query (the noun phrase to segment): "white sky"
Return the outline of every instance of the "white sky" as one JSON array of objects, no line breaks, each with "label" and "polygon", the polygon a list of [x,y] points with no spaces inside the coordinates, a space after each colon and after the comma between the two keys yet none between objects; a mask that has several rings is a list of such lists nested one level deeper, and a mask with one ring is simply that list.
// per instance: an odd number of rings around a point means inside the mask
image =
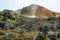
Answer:
[{"label": "white sky", "polygon": [[56,12],[60,12],[60,0],[0,0],[0,10],[7,9],[16,10],[29,5],[32,4],[37,4],[47,8]]}]

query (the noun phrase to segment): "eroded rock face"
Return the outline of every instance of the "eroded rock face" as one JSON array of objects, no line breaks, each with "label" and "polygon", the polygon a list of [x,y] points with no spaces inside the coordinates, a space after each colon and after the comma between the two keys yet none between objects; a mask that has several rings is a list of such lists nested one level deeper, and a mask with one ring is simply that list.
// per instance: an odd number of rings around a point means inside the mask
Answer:
[{"label": "eroded rock face", "polygon": [[[23,10],[23,9],[26,11],[22,12],[23,16],[31,18],[33,17],[33,18],[40,18],[40,19],[44,19],[45,18],[46,19],[46,18],[60,17],[60,14],[56,12],[54,12],[48,9],[38,5],[40,5],[32,4],[32,5],[25,7],[20,10]],[[21,15],[21,11],[17,11],[17,12],[20,12]],[[33,17],[34,14],[35,16]],[[27,11],[29,11],[27,12]],[[32,16],[32,17],[31,16]]]}]

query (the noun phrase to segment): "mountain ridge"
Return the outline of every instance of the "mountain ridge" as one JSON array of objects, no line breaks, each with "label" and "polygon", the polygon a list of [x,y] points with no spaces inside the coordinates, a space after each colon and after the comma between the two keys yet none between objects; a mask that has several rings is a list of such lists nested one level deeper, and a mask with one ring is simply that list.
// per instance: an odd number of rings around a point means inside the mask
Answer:
[{"label": "mountain ridge", "polygon": [[26,7],[22,7],[24,8],[20,9],[20,14],[21,12],[21,10],[24,9],[28,11],[29,12],[25,12],[21,14],[23,15],[27,17],[31,17],[30,16],[33,18],[42,18],[40,19],[44,18],[48,18],[52,17],[50,18],[56,17],[60,17],[60,14],[56,12],[50,10],[46,8],[39,5],[33,4],[30,5]]},{"label": "mountain ridge", "polygon": [[[22,16],[30,18],[40,18],[41,19],[52,18],[57,17],[55,18],[60,17],[60,13],[55,12],[44,7],[39,5],[33,4],[30,5],[25,7],[21,8],[23,9],[14,10],[16,11],[10,10],[9,10],[12,16],[12,13],[13,15],[12,11],[18,15],[16,16],[20,15],[18,16]],[[3,11],[5,10],[1,11],[0,10],[0,14],[5,12]],[[7,10],[9,9],[4,9]]]}]

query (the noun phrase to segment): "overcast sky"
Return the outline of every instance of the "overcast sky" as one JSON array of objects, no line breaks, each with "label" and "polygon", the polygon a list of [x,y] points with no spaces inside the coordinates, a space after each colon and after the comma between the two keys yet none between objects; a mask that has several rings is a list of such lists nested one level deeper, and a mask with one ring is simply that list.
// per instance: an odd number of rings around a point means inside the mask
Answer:
[{"label": "overcast sky", "polygon": [[0,10],[6,9],[15,10],[16,10],[29,5],[32,4],[37,4],[47,8],[51,10],[56,12],[60,12],[60,0],[0,0]]}]

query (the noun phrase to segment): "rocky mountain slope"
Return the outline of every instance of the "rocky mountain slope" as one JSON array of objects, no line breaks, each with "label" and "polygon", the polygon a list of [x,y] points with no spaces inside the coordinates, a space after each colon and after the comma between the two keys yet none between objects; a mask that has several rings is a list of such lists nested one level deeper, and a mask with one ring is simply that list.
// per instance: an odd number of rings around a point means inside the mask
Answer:
[{"label": "rocky mountain slope", "polygon": [[24,7],[21,9],[14,11],[6,9],[2,11],[0,11],[0,40],[60,40],[60,14],[47,9],[41,6],[33,4],[34,5],[32,5],[25,7]]}]

